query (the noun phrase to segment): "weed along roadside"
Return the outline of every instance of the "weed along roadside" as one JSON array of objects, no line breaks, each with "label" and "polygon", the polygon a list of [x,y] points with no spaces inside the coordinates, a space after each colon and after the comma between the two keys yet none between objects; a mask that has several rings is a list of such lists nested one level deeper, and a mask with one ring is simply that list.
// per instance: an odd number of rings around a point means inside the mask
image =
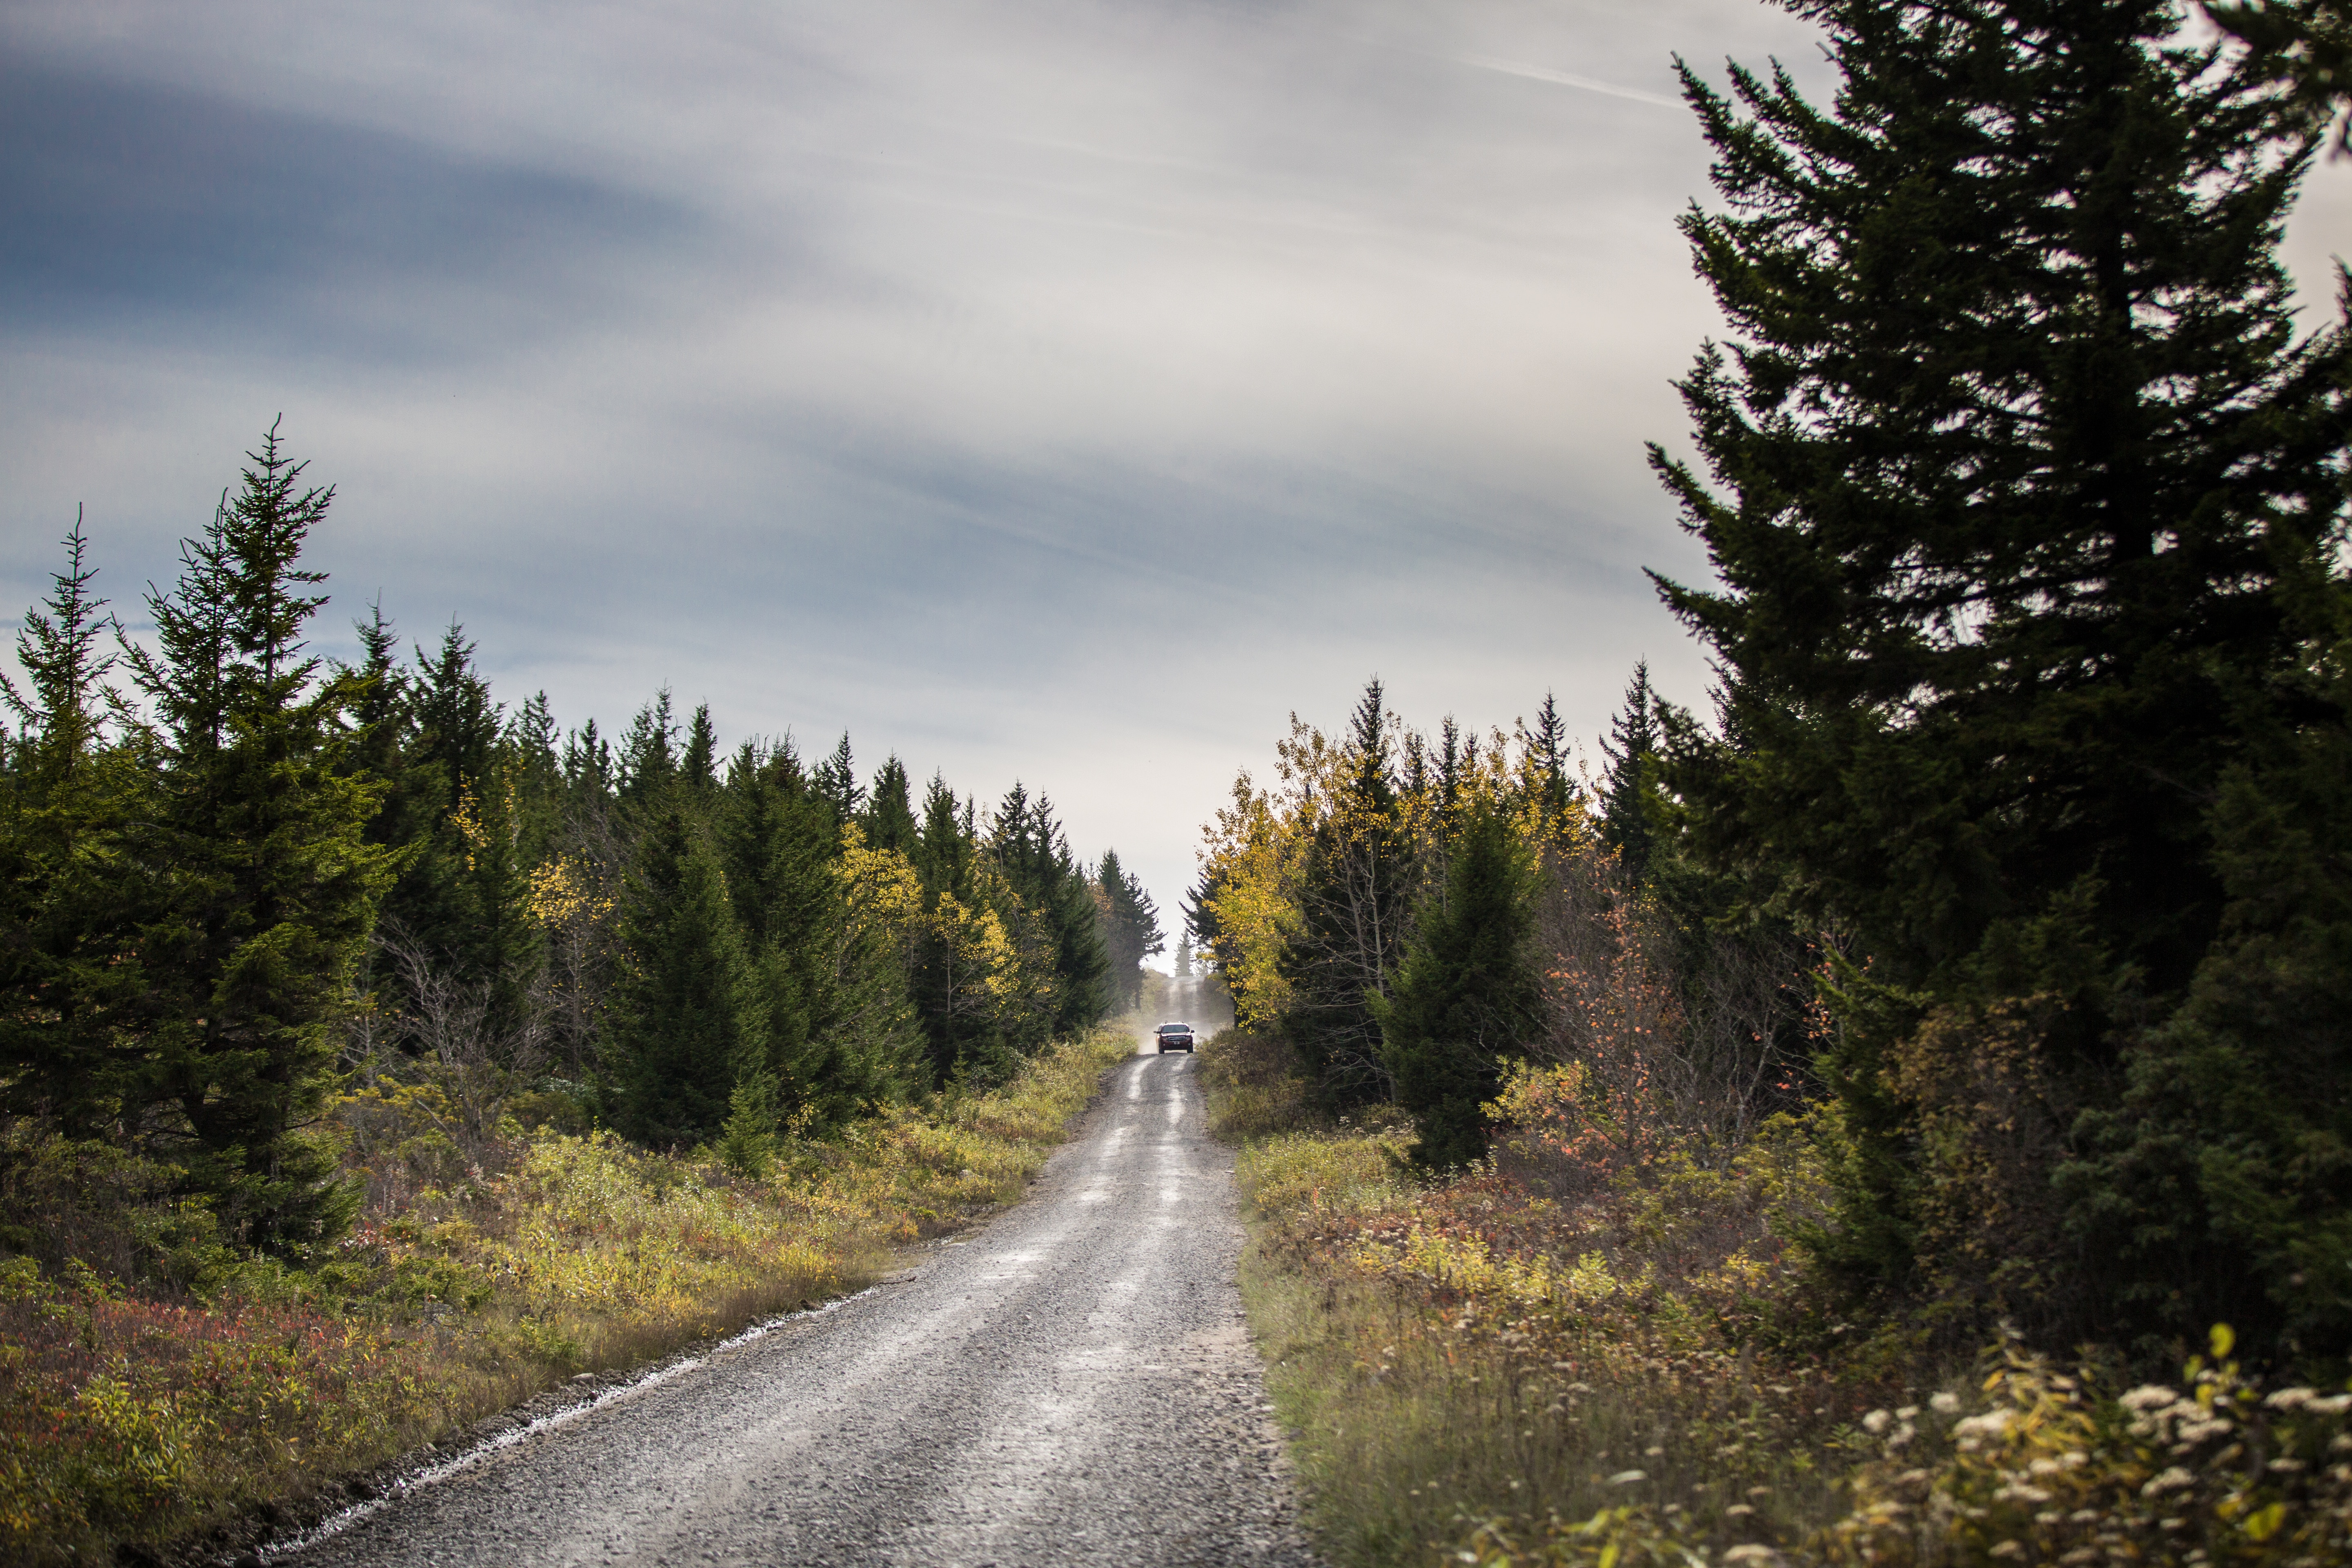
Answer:
[{"label": "weed along roadside", "polygon": [[[372,1215],[324,1260],[304,1269],[246,1262],[169,1300],[136,1294],[87,1266],[46,1270],[26,1256],[0,1264],[0,1335],[9,1398],[0,1407],[0,1555],[12,1562],[85,1562],[143,1549],[219,1552],[342,1504],[346,1481],[580,1375],[631,1367],[791,1310],[857,1289],[890,1270],[895,1247],[955,1228],[1018,1196],[1132,1039],[1105,1027],[1043,1052],[1004,1086],[856,1122],[836,1142],[775,1139],[753,1168],[709,1150],[669,1155],[630,1148],[609,1135],[508,1129],[502,1169],[475,1169]],[[168,1200],[142,1198],[143,1169],[73,1145],[13,1152],[11,1208],[79,1237],[85,1257],[168,1241],[175,1213]],[[385,1079],[341,1107],[384,1176],[403,1148],[427,1149],[436,1095]]]},{"label": "weed along roadside", "polygon": [[2352,1393],[2261,1384],[2233,1359],[2233,1335],[2220,1328],[2173,1384],[2129,1384],[2099,1365],[2061,1368],[2005,1343],[1971,1361],[1921,1356],[1818,1314],[1784,1236],[1815,1198],[1820,1172],[1793,1124],[1769,1125],[1723,1171],[1671,1152],[1581,1185],[1560,1133],[1574,1130],[1530,1074],[1489,1109],[1505,1121],[1491,1158],[1445,1180],[1415,1175],[1406,1162],[1413,1130],[1393,1115],[1319,1123],[1286,1046],[1230,1031],[1202,1051],[1213,1129],[1233,1144],[1250,1236],[1241,1285],[1279,1420],[1288,1433],[1320,1545],[1334,1563],[1628,1564],[2327,1563],[2352,1562]]}]

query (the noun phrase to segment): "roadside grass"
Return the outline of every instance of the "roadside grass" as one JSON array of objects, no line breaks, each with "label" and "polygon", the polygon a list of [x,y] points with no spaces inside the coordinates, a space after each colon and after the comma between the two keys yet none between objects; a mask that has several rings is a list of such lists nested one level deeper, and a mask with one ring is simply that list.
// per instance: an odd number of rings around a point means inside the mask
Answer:
[{"label": "roadside grass", "polygon": [[0,1561],[42,1563],[134,1558],[212,1539],[225,1547],[245,1520],[276,1521],[341,1481],[449,1436],[575,1373],[628,1367],[772,1315],[860,1288],[888,1268],[894,1247],[952,1228],[1018,1195],[1131,1040],[1108,1027],[1054,1048],[998,1090],[885,1111],[833,1143],[779,1139],[756,1180],[706,1151],[667,1154],[635,1150],[608,1136],[503,1125],[488,1141],[458,1137],[456,1103],[441,1086],[381,1078],[341,1107],[338,1137],[372,1200],[361,1224],[326,1256],[299,1269],[238,1259],[211,1236],[208,1215],[173,1208],[167,1173],[90,1145],[11,1145],[1,1238],[20,1254],[0,1262]]},{"label": "roadside grass", "polygon": [[1853,1332],[1811,1298],[1783,1229],[1817,1208],[1820,1175],[1811,1129],[1782,1118],[1716,1169],[1673,1151],[1598,1173],[1560,1157],[1580,1141],[1538,1125],[1504,1134],[1491,1161],[1443,1183],[1417,1180],[1402,1166],[1409,1127],[1327,1125],[1269,1115],[1286,1061],[1279,1044],[1228,1033],[1202,1051],[1213,1122],[1242,1146],[1235,1164],[1252,1235],[1242,1289],[1324,1551],[1339,1565],[1465,1563],[1493,1568],[1746,1564],[2269,1563],[2303,1568],[2352,1562],[2352,1394],[2305,1388],[2265,1393],[2230,1360],[2227,1330],[2183,1371],[2183,1387],[2124,1390],[2094,1369],[2062,1369],[1998,1346],[1977,1365],[1957,1365]]}]

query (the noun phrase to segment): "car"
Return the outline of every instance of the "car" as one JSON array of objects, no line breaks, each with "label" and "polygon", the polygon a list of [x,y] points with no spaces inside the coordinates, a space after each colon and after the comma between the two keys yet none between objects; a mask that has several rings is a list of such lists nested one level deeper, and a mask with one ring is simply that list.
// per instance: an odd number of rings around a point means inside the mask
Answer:
[{"label": "car", "polygon": [[1172,1022],[1160,1024],[1156,1033],[1159,1052],[1162,1054],[1172,1048],[1180,1047],[1189,1054],[1195,1050],[1194,1032],[1189,1024]]}]

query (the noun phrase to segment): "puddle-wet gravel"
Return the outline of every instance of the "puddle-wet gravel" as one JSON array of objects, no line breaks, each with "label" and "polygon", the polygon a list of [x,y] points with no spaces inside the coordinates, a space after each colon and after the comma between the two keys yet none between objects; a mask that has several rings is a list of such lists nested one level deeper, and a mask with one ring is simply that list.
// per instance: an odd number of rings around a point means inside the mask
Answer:
[{"label": "puddle-wet gravel", "polygon": [[1229,1152],[1207,1136],[1193,1057],[1145,1055],[1119,1066],[1076,1140],[1057,1152],[1026,1197],[980,1230],[934,1249],[895,1281],[826,1313],[807,1316],[514,1444],[435,1484],[412,1490],[282,1562],[298,1568],[368,1564],[1312,1564],[1234,1279],[1240,1246]]}]

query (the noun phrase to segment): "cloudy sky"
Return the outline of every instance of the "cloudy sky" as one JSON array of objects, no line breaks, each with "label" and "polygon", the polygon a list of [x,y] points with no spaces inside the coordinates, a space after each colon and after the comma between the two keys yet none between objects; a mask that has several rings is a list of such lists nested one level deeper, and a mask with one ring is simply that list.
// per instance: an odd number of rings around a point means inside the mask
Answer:
[{"label": "cloudy sky", "polygon": [[[1237,765],[1262,766],[1290,710],[1331,724],[1376,671],[1411,720],[1507,723],[1554,689],[1576,731],[1597,732],[1638,656],[1673,696],[1699,698],[1706,670],[1641,577],[1703,570],[1643,465],[1642,441],[1683,442],[1670,381],[1717,322],[1672,221],[1705,188],[1706,151],[1675,98],[1669,59],[1784,58],[1824,83],[1808,29],[1756,0],[677,0],[662,6],[525,0],[280,4],[13,0],[0,11],[0,606],[36,598],[79,503],[117,606],[131,613],[272,416],[341,499],[315,552],[338,595],[320,640],[336,650],[370,598],[416,638],[461,619],[503,698],[548,689],[563,721],[618,724],[659,685],[712,707],[726,738],[787,731],[821,751],[845,727],[867,768],[889,752],[992,797],[1018,776],[1055,797],[1082,853],[1117,846],[1171,912],[1193,871],[1192,846]],[[2352,164],[2322,168],[2293,235],[2298,275],[2320,281],[2352,218]]]}]

